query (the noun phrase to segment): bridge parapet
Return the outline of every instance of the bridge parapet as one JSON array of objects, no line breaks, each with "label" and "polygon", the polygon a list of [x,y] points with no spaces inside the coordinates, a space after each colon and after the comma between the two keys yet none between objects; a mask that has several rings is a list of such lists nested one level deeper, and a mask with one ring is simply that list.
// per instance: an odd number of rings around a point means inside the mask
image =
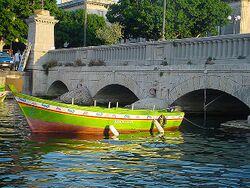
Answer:
[{"label": "bridge parapet", "polygon": [[181,39],[175,40],[159,41],[140,43],[134,43],[104,46],[98,46],[52,50],[48,54],[47,60],[55,60],[63,64],[68,63],[72,63],[78,60],[87,63],[93,60],[100,60],[106,62],[107,66],[143,65],[149,66],[152,65],[161,65],[159,64],[168,65],[191,64],[204,64],[208,59],[216,62],[217,63],[250,63],[250,34],[240,34],[236,35],[226,35],[213,37]]}]

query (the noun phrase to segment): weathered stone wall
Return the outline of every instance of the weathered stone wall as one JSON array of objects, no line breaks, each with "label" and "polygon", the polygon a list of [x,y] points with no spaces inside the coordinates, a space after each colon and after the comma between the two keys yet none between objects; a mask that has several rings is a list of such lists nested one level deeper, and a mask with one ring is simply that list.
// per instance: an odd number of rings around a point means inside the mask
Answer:
[{"label": "weathered stone wall", "polygon": [[[79,83],[86,86],[89,90],[92,97],[96,95],[97,92],[106,86],[113,84],[118,84],[127,88],[135,94],[140,99],[151,97],[167,100],[169,104],[173,103],[177,99],[186,94],[193,91],[205,88],[219,90],[227,93],[237,98],[248,106],[250,107],[250,63],[246,64],[216,64],[203,65],[173,65],[165,66],[161,65],[155,66],[117,66],[109,67],[105,66],[97,67],[56,67],[51,69],[48,76],[40,77],[41,84],[45,83],[41,80],[47,79],[47,89],[44,91],[40,91],[39,83],[34,89],[34,91],[39,91],[44,95],[53,83],[59,80],[63,82],[69,89],[76,88]],[[152,96],[151,89],[156,91],[155,96]],[[42,76],[42,72],[38,74]],[[36,94],[42,94],[40,93],[33,93]]]}]

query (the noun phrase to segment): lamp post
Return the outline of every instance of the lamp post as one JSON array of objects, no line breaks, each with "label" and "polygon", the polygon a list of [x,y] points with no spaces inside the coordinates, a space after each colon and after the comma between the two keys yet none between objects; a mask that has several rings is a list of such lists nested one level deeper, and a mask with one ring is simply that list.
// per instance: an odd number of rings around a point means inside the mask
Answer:
[{"label": "lamp post", "polygon": [[240,15],[234,16],[236,15],[232,16],[228,16],[228,20],[233,21],[233,34],[236,34],[236,24],[239,20],[240,22],[241,16]]},{"label": "lamp post", "polygon": [[165,21],[166,17],[166,0],[164,0],[163,5],[163,17],[162,30],[162,34],[161,39],[164,40],[165,40],[165,29],[166,19]]},{"label": "lamp post", "polygon": [[41,6],[43,10],[44,8],[44,0],[41,0]]},{"label": "lamp post", "polygon": [[86,41],[87,27],[87,0],[84,0],[84,47],[86,47]]}]

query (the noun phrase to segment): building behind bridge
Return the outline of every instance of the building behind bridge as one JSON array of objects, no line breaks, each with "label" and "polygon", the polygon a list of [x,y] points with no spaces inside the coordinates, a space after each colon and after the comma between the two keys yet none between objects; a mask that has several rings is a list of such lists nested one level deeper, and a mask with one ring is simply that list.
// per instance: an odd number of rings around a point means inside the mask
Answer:
[{"label": "building behind bridge", "polygon": [[[87,3],[87,12],[90,14],[97,14],[97,15],[105,17],[106,14],[109,6],[114,3],[114,0],[88,0]],[[58,7],[63,9],[67,11],[73,11],[79,9],[83,9],[84,7],[84,1],[86,0],[61,0],[61,2],[62,3],[58,4]]]}]

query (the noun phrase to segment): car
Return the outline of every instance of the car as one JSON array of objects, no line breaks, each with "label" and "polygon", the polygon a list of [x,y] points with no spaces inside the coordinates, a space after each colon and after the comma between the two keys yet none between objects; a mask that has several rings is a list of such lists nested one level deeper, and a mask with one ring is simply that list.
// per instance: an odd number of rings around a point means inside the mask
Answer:
[{"label": "car", "polygon": [[0,52],[0,69],[6,69],[13,70],[14,68],[14,62],[13,57],[11,57],[8,53],[4,52]]}]

